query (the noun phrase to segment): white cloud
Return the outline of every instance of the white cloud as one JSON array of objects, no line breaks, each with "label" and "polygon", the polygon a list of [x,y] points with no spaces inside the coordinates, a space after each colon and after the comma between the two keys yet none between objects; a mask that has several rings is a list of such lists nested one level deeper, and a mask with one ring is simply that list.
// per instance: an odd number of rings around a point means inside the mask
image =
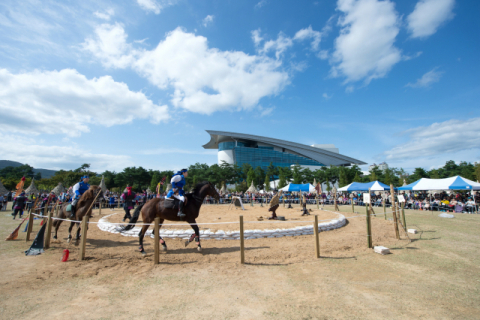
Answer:
[{"label": "white cloud", "polygon": [[35,139],[17,135],[7,135],[0,133],[0,141],[13,141],[16,143],[0,143],[0,154],[7,155],[11,159],[21,159],[21,163],[27,163],[33,167],[57,170],[78,168],[82,163],[90,163],[92,171],[101,172],[108,170],[122,171],[126,167],[134,165],[134,163],[129,156],[124,155],[104,154],[98,154],[82,148],[68,144],[61,146],[56,146],[49,143],[42,143]]},{"label": "white cloud", "polygon": [[95,38],[87,38],[83,44],[82,43],[84,50],[90,51],[92,53],[107,67],[125,68],[133,63],[134,57],[130,54],[132,50],[131,45],[126,43],[127,35],[125,32],[124,27],[117,23],[113,25],[109,24],[102,24],[95,29]]},{"label": "white cloud", "polygon": [[259,49],[259,53],[263,54],[267,54],[270,51],[275,51],[275,55],[277,59],[278,60],[279,60],[282,54],[289,48],[293,46],[293,42],[291,38],[287,36],[282,32],[280,32],[276,40],[270,40],[265,42],[263,48]]},{"label": "white cloud", "polygon": [[313,51],[317,51],[319,47],[319,45],[321,41],[322,33],[318,31],[313,30],[311,26],[307,27],[309,28],[302,29],[298,31],[295,35],[293,39],[296,40],[302,41],[308,39],[312,39],[311,46]]},{"label": "white cloud", "polygon": [[258,9],[266,5],[267,4],[267,0],[262,0],[258,2],[255,6],[256,9]]},{"label": "white cloud", "polygon": [[407,130],[403,134],[408,135],[411,139],[406,143],[399,145],[384,153],[387,160],[405,160],[424,157],[432,157],[474,149],[480,150],[480,118],[473,118],[466,120],[451,120],[440,123],[435,123],[429,126]]},{"label": "white cloud", "polygon": [[88,79],[83,75],[72,69],[66,69],[59,71],[36,71],[25,73],[13,74],[5,69],[0,69],[0,130],[4,132],[26,132],[36,134],[42,133],[55,134],[64,134],[70,136],[78,136],[84,132],[88,132],[91,124],[110,126],[129,123],[135,119],[148,119],[153,123],[158,123],[169,118],[167,106],[156,105],[142,93],[130,91],[126,84],[114,81],[110,76]]},{"label": "white cloud", "polygon": [[207,28],[208,24],[212,23],[214,19],[214,15],[208,15],[203,19],[202,23],[205,28],[206,26]]},{"label": "white cloud", "polygon": [[260,35],[261,29],[258,29],[251,32],[252,34],[252,39],[255,45],[255,46],[259,46],[262,41],[263,41],[263,37]]},{"label": "white cloud", "polygon": [[342,28],[339,35],[335,41],[335,49],[332,59],[331,75],[335,77],[344,76],[346,83],[363,80],[368,84],[372,79],[384,77],[402,57],[399,49],[394,46],[395,39],[399,31],[399,17],[395,10],[394,3],[388,0],[384,1],[372,0],[338,0],[337,9],[343,13],[340,18],[338,23]]},{"label": "white cloud", "polygon": [[161,11],[165,8],[174,5],[179,1],[177,0],[137,0],[137,2],[140,6],[140,7],[146,11],[150,11],[155,13],[156,14],[160,14]]},{"label": "white cloud", "polygon": [[94,14],[96,17],[104,20],[109,21],[110,19],[114,14],[114,10],[111,8],[103,12],[95,11]]},{"label": "white cloud", "polygon": [[416,5],[414,10],[407,18],[408,28],[411,33],[412,38],[423,38],[434,34],[441,25],[448,20],[453,18],[454,14],[452,12],[455,2],[455,0],[420,0]]},{"label": "white cloud", "polygon": [[275,109],[275,107],[264,108],[261,106],[259,106],[259,110],[260,112],[259,117],[263,117],[271,114]]},{"label": "white cloud", "polygon": [[430,71],[426,73],[419,79],[414,83],[408,83],[406,86],[414,88],[425,87],[427,87],[431,85],[431,84],[439,81],[443,73],[444,72],[438,71],[437,72],[437,68],[435,68]]},{"label": "white cloud", "polygon": [[102,25],[97,28],[95,38],[85,39],[84,48],[98,58],[107,67],[125,68],[130,67],[162,90],[173,89],[172,102],[174,106],[193,112],[205,114],[210,114],[216,111],[250,109],[256,106],[261,98],[279,93],[289,82],[289,77],[287,73],[279,70],[282,61],[277,61],[263,55],[250,55],[237,51],[224,51],[214,48],[209,48],[205,37],[186,32],[180,28],[175,29],[167,34],[165,40],[161,41],[154,50],[135,50],[126,41],[126,35],[121,24],[114,25]]},{"label": "white cloud", "polygon": [[334,96],[332,95],[328,95],[327,93],[323,93],[322,97],[326,100],[328,100],[332,98]]}]

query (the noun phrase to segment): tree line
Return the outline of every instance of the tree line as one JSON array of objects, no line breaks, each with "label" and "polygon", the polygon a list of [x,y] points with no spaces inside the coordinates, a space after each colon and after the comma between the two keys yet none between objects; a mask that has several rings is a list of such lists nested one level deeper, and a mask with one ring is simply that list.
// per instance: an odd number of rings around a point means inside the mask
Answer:
[{"label": "tree line", "polygon": [[[265,171],[260,167],[253,168],[250,164],[232,165],[224,162],[220,165],[216,164],[212,165],[196,163],[188,167],[189,174],[186,180],[186,190],[190,190],[198,183],[204,181],[210,181],[220,189],[225,184],[235,184],[237,191],[246,191],[252,183],[259,190],[263,189],[270,190],[270,182],[278,179],[278,185],[274,185],[276,189],[284,187],[290,182],[297,184],[306,183],[313,183],[314,179],[319,183],[326,183],[328,192],[335,183],[342,187],[353,182],[368,182],[378,180],[388,185],[392,184],[396,187],[413,182],[421,178],[445,178],[458,175],[471,180],[480,180],[480,163],[471,164],[463,161],[458,164],[451,160],[442,167],[437,169],[427,170],[423,168],[416,168],[412,174],[406,173],[404,169],[392,168],[381,170],[377,167],[373,168],[368,175],[364,175],[358,166],[346,167],[326,167],[313,171],[299,166],[285,167],[276,167],[271,162]],[[101,173],[92,172],[89,164],[85,164],[74,170],[58,170],[53,177],[42,179],[40,173],[34,174],[32,167],[27,164],[19,167],[6,167],[0,170],[0,179],[8,190],[14,190],[21,177],[26,176],[25,189],[29,186],[33,178],[35,178],[37,189],[42,190],[51,190],[61,182],[66,189],[78,182],[83,175],[89,175],[91,185],[99,185],[103,174],[108,189],[115,192],[122,192],[128,184],[138,193],[148,188],[155,193],[158,184],[163,178],[166,183],[161,187],[163,192],[173,175],[174,170],[148,170],[141,167],[127,167],[122,172],[118,172],[108,170]]]}]

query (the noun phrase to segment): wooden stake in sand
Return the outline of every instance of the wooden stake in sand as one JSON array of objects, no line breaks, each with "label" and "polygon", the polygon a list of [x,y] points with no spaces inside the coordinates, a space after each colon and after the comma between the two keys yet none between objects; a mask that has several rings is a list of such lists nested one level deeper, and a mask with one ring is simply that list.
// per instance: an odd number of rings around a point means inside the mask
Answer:
[{"label": "wooden stake in sand", "polygon": [[48,214],[46,231],[44,243],[44,248],[47,249],[50,247],[51,233],[52,226],[53,222],[52,215],[53,215],[53,211],[57,212],[58,208],[57,209],[58,203],[60,201],[57,201],[54,208]]},{"label": "wooden stake in sand", "polygon": [[320,244],[319,240],[318,223],[318,215],[315,215],[314,220],[314,227],[313,225],[314,230],[315,240],[316,258],[320,258]]},{"label": "wooden stake in sand", "polygon": [[398,225],[396,211],[395,205],[395,201],[394,188],[392,183],[390,186],[391,197],[392,209],[393,213],[394,227],[397,240],[398,239],[400,239]]},{"label": "wooden stake in sand", "polygon": [[159,233],[159,229],[160,219],[158,216],[156,219],[155,217],[154,232],[154,265],[160,264],[159,263],[159,239],[160,241]]},{"label": "wooden stake in sand", "polygon": [[367,233],[367,238],[368,248],[372,248],[372,242],[371,223],[371,218],[370,213],[369,206],[371,206],[370,195],[371,197],[371,191],[369,188],[369,193],[368,202],[365,203],[366,207],[366,215]]},{"label": "wooden stake in sand", "polygon": [[86,244],[87,234],[88,222],[89,218],[88,215],[85,215],[82,220],[81,229],[81,236],[80,255],[80,259],[78,260],[85,260],[85,254]]},{"label": "wooden stake in sand", "polygon": [[369,208],[368,209],[369,204],[366,204],[366,216],[367,234],[367,242],[368,248],[372,248],[372,244],[371,227],[371,220]]},{"label": "wooden stake in sand", "polygon": [[241,264],[243,264],[245,263],[244,250],[244,228],[243,219],[243,215],[241,215],[239,216],[240,226],[240,250],[241,260]]},{"label": "wooden stake in sand", "polygon": [[34,220],[34,216],[33,213],[30,213],[29,215],[28,224],[27,228],[26,241],[30,241],[30,234],[32,231],[33,224]]},{"label": "wooden stake in sand", "polygon": [[405,230],[406,233],[407,230],[406,221],[404,209],[405,204],[406,203],[402,202],[402,214],[403,226]]}]

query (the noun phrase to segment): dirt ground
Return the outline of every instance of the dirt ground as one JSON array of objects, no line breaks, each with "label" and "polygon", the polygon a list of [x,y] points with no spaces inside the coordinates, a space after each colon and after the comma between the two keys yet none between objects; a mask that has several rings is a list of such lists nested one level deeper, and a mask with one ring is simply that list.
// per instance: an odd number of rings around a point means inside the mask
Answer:
[{"label": "dirt ground", "polygon": [[[429,319],[480,319],[480,215],[459,214],[453,219],[446,219],[421,211],[407,211],[407,226],[420,231],[409,240],[402,231],[400,240],[396,240],[392,221],[380,216],[372,218],[373,244],[389,247],[393,254],[382,256],[367,248],[365,216],[353,217],[359,214],[345,213],[349,222],[344,228],[320,233],[321,259],[315,259],[314,235],[290,237],[246,240],[246,265],[240,265],[239,241],[230,240],[206,240],[202,242],[203,252],[198,254],[193,244],[185,248],[182,240],[167,239],[169,251],[160,255],[160,265],[153,266],[153,239],[147,237],[145,243],[146,257],[137,252],[138,239],[104,232],[93,225],[89,228],[86,251],[87,261],[79,261],[79,247],[70,246],[70,257],[67,263],[61,263],[62,252],[66,247],[67,225],[63,224],[59,232],[59,240],[53,240],[51,249],[39,256],[25,256],[24,252],[32,242],[25,242],[25,233],[21,232],[17,240],[0,242],[0,319],[24,319],[28,318],[51,319],[148,319],[166,317],[177,319],[396,319],[414,318]],[[227,206],[203,206],[199,222],[212,222],[223,221],[240,214],[239,210],[228,213]],[[20,222],[11,220],[10,211],[0,211],[0,233],[4,239]],[[258,216],[268,216],[267,210],[258,206],[242,211],[246,221],[254,220]],[[277,213],[291,219],[301,218],[299,208],[287,210],[281,207]],[[95,209],[92,222],[113,212],[103,209],[101,217]],[[328,218],[329,213],[318,211],[313,205],[313,214]],[[263,229],[272,227],[255,224],[245,229]],[[39,229],[39,220],[35,220],[33,237]],[[120,218],[121,213],[110,218],[113,223]],[[340,207],[341,211],[349,211],[352,207]],[[314,216],[303,218],[311,223]],[[364,213],[365,208],[354,208]]]}]

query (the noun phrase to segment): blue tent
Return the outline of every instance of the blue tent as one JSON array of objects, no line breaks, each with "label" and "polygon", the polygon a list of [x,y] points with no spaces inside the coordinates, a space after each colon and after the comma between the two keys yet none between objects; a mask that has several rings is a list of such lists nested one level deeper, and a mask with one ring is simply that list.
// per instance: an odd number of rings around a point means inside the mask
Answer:
[{"label": "blue tent", "polygon": [[455,176],[450,178],[440,179],[434,179],[422,178],[408,185],[397,188],[400,190],[480,190],[480,183],[475,182],[460,176]]},{"label": "blue tent", "polygon": [[362,183],[354,182],[346,186],[339,189],[337,190],[340,191],[368,191],[369,189],[372,191],[379,191],[390,190],[390,186],[387,185],[378,181],[372,181],[374,182]]},{"label": "blue tent", "polygon": [[286,187],[279,189],[285,192],[314,192],[315,190],[314,186],[310,184],[295,184],[291,183]]}]

